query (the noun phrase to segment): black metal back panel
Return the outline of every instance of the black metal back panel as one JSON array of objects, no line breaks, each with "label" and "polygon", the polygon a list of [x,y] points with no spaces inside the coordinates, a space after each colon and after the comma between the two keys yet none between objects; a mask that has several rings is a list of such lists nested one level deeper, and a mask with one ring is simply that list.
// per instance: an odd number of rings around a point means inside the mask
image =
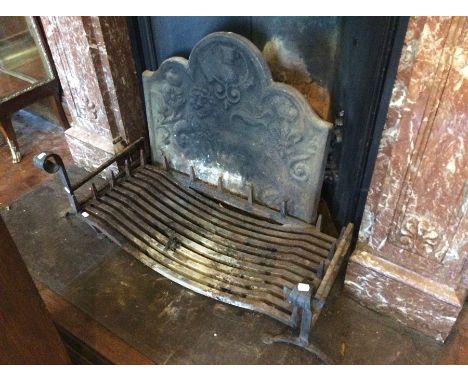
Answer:
[{"label": "black metal back panel", "polygon": [[303,58],[312,79],[327,88],[331,92],[333,115],[337,115],[340,110],[345,110],[344,125],[340,135],[340,142],[334,142],[331,152],[329,175],[322,193],[331,211],[332,216],[337,225],[342,226],[351,220],[359,225],[376,156],[376,148],[379,142],[406,28],[407,17],[256,17],[146,17],[130,18],[136,62],[140,73],[146,69],[155,70],[164,58],[177,54],[187,56],[194,43],[210,32],[223,30],[239,33],[252,40],[259,49],[263,49],[266,43],[275,39],[283,41],[288,48],[297,52]]},{"label": "black metal back panel", "polygon": [[320,119],[310,107],[300,92],[289,86],[274,82],[265,60],[260,52],[250,41],[237,34],[220,32],[211,34],[200,41],[193,50],[188,61],[179,57],[171,58],[165,61],[156,72],[145,72],[144,77],[145,98],[153,163],[169,160],[171,168],[189,174],[193,171],[198,179],[242,195],[248,195],[251,188],[255,200],[277,210],[284,209],[286,213],[310,223],[315,220],[322,182],[329,134],[331,124]]}]

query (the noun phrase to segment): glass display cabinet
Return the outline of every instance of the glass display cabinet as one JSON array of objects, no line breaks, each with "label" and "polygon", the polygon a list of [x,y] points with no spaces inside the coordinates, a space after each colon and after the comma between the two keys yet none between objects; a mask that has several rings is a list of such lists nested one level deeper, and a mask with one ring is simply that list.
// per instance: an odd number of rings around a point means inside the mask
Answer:
[{"label": "glass display cabinet", "polygon": [[0,16],[0,128],[10,148],[13,163],[18,163],[21,159],[21,154],[17,138],[11,120],[11,114],[45,97],[50,97],[50,103],[59,121],[65,129],[69,127],[68,121],[63,110],[59,96],[59,84],[54,74],[39,28],[38,20],[33,17],[23,16],[8,17]]}]

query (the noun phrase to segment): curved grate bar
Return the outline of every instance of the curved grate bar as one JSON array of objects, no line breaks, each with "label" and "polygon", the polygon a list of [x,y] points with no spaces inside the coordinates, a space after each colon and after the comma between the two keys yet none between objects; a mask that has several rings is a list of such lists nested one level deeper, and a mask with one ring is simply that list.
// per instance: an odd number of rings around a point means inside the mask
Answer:
[{"label": "curved grate bar", "polygon": [[173,175],[149,164],[134,169],[125,176],[98,192],[83,206],[82,215],[87,222],[110,237],[128,252],[168,278],[197,292],[224,302],[266,314],[290,326],[297,325],[297,316],[294,312],[294,307],[284,296],[284,288],[293,289],[300,283],[309,284],[314,294],[320,285],[336,243],[336,239],[322,233],[306,223],[302,227],[293,225],[287,227],[224,206],[205,195],[182,185]]}]

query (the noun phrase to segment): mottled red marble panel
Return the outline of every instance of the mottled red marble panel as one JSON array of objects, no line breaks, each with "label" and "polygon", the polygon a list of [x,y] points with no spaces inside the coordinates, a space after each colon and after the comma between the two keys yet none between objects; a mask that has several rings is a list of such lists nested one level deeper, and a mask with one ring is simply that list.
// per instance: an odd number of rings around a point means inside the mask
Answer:
[{"label": "mottled red marble panel", "polygon": [[41,17],[47,39],[64,93],[64,97],[72,117],[72,123],[87,131],[112,140],[110,129],[102,98],[95,66],[92,58],[88,36],[84,27],[82,17],[74,16],[60,16],[58,17]]},{"label": "mottled red marble panel", "polygon": [[459,233],[466,224],[466,213],[463,209],[468,164],[465,153],[465,144],[468,140],[467,103],[468,89],[466,69],[467,51],[467,19],[446,17],[412,17],[410,21],[387,119],[369,192],[363,224],[360,231],[360,239],[380,255],[440,281],[459,279],[466,256],[466,235]]},{"label": "mottled red marble panel", "polygon": [[352,291],[353,297],[358,299],[364,305],[372,309],[390,316],[407,326],[418,330],[441,341],[445,340],[452,328],[460,311],[460,307],[450,304],[396,280],[356,263],[351,262],[348,267],[346,285],[348,291]]},{"label": "mottled red marble panel", "polygon": [[[408,28],[367,201],[362,225],[359,234],[359,247],[367,252],[370,263],[383,259],[396,267],[395,275],[391,282],[371,277],[366,281],[366,266],[361,264],[358,272],[352,260],[360,257],[358,250],[352,255],[346,281],[348,291],[368,306],[386,313],[428,334],[444,338],[455,321],[463,303],[467,288],[466,261],[468,255],[467,232],[468,159],[465,152],[468,140],[468,17],[411,17]],[[453,296],[459,296],[450,308],[441,301],[439,305],[433,301],[443,297],[423,289],[425,284],[434,283],[449,290]],[[416,281],[423,286],[416,292],[407,284]],[[383,295],[389,303],[384,306],[380,303]],[[437,317],[444,317],[444,328],[439,327],[441,321]],[[405,279],[402,274],[413,275]],[[369,274],[376,271],[368,269]]]},{"label": "mottled red marble panel", "polygon": [[64,97],[72,116],[72,127],[67,132],[67,139],[74,159],[77,164],[88,169],[96,167],[106,158],[123,147],[119,140],[130,142],[144,135],[146,129],[141,98],[138,89],[138,80],[131,50],[126,17],[117,17],[73,16],[71,17],[41,17],[51,51],[64,92]]}]

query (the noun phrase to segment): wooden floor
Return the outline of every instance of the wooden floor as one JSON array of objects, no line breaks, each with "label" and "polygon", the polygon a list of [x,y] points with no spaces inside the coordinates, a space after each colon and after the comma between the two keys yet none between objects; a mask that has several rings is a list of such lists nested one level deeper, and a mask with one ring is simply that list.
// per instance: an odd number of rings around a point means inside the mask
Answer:
[{"label": "wooden floor", "polygon": [[68,149],[64,134],[64,130],[60,127],[28,112],[24,111],[19,111],[12,119],[13,124],[19,142],[22,155],[21,163],[13,164],[11,160],[11,155],[8,146],[0,133],[0,208],[6,207],[25,193],[30,191],[46,180],[53,176],[33,166],[32,160],[35,155],[43,151],[52,151],[61,155],[65,165],[72,164],[73,160]]},{"label": "wooden floor", "polygon": [[[46,181],[52,179],[54,175],[50,175],[33,166],[32,161],[33,156],[42,151],[48,151],[59,153],[67,166],[73,163],[62,128],[44,119],[26,111],[19,111],[12,119],[20,144],[23,157],[20,163],[14,165],[11,161],[9,148],[0,136],[0,209],[8,209],[10,205],[27,193]],[[36,280],[36,286],[46,306],[61,334],[68,338],[73,337],[80,348],[88,347],[101,358],[102,363],[127,364],[152,364],[151,360],[147,358],[85,313],[53,291],[47,285]]]}]

